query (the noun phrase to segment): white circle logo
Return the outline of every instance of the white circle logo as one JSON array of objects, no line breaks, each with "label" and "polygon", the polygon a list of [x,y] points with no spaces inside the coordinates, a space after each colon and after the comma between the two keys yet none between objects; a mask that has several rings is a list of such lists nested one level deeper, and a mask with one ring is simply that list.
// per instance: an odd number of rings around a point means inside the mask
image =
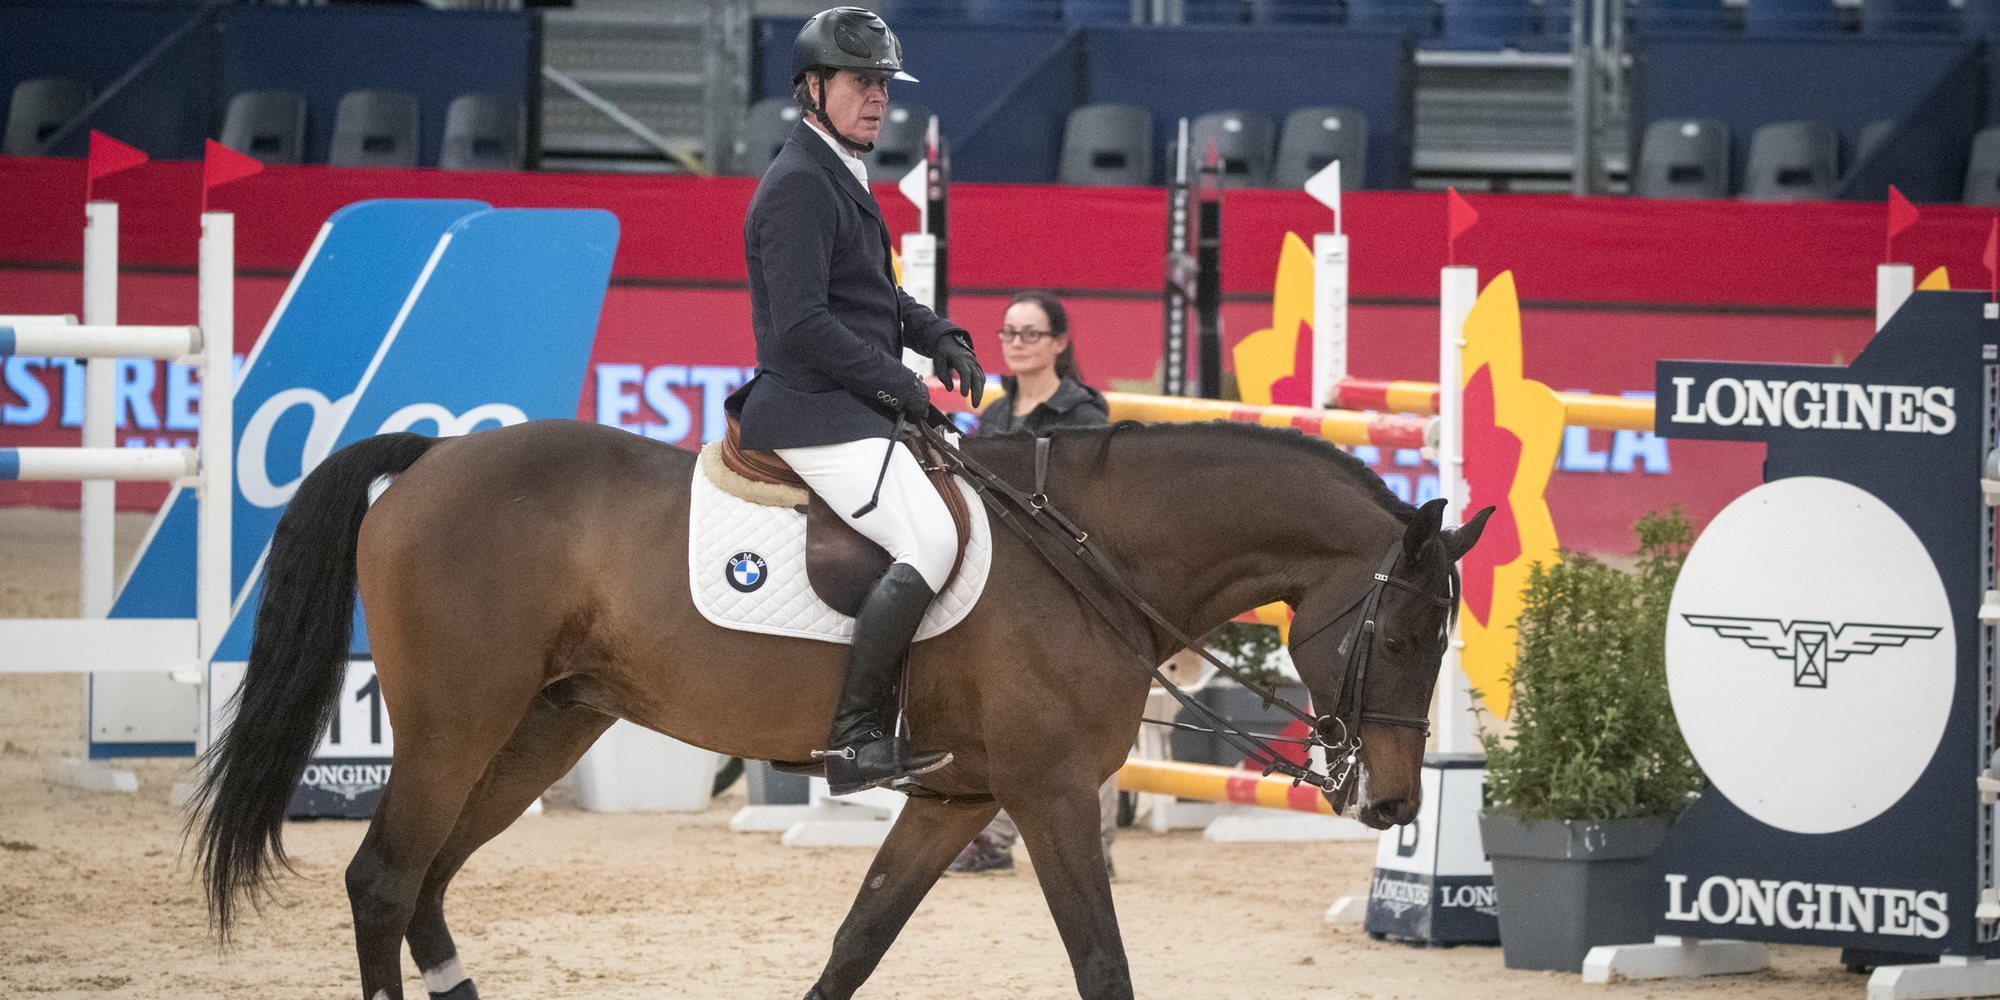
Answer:
[{"label": "white circle logo", "polygon": [[1956,640],[1943,583],[1915,533],[1892,509],[1863,489],[1829,478],[1795,477],[1764,484],[1736,499],[1713,520],[1690,552],[1672,599],[1667,631],[1667,671],[1673,706],[1691,751],[1716,787],[1752,817],[1781,830],[1816,835],[1850,829],[1880,815],[1903,797],[1927,767],[1946,728],[1956,680]]}]

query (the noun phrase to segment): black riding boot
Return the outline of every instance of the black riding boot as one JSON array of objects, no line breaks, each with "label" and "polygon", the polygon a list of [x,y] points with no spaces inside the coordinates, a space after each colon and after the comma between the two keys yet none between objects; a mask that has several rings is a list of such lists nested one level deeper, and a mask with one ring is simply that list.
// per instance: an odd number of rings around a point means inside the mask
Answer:
[{"label": "black riding boot", "polygon": [[872,587],[857,614],[849,661],[829,738],[829,749],[823,753],[831,793],[844,794],[931,772],[950,762],[950,753],[905,751],[884,729],[895,716],[892,702],[903,659],[925,612],[935,595],[915,568],[900,562],[892,564]]}]

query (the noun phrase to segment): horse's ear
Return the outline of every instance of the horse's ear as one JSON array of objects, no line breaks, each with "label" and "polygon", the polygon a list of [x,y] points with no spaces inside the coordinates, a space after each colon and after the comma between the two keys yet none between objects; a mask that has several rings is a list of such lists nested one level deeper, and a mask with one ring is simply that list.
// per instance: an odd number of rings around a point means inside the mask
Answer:
[{"label": "horse's ear", "polygon": [[1467,524],[1461,527],[1443,531],[1443,540],[1450,559],[1455,562],[1472,549],[1480,538],[1488,520],[1495,510],[1494,506],[1489,506],[1475,514]]},{"label": "horse's ear", "polygon": [[1415,559],[1424,547],[1439,534],[1446,501],[1442,498],[1435,498],[1423,504],[1407,527],[1404,541],[1406,557]]}]

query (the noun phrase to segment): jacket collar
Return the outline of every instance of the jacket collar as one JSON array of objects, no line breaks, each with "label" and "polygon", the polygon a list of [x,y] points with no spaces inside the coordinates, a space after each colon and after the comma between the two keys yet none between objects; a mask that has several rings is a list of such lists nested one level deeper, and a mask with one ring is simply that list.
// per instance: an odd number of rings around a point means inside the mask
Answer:
[{"label": "jacket collar", "polygon": [[871,193],[862,186],[825,140],[801,117],[787,141],[802,148],[808,156],[834,177],[835,183],[867,213],[879,222],[883,222],[879,207]]}]

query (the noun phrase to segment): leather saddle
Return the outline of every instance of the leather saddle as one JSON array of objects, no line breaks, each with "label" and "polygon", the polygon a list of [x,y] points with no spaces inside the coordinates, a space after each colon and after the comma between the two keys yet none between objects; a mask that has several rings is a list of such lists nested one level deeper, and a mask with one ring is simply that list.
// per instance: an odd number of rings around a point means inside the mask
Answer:
[{"label": "leather saddle", "polygon": [[[856,616],[871,586],[892,563],[888,552],[848,524],[775,453],[740,448],[739,422],[731,414],[717,453],[725,470],[766,489],[738,491],[719,481],[717,486],[757,503],[796,507],[802,493],[807,522],[807,576],[818,599],[845,615]],[[904,445],[910,449],[951,514],[957,536],[957,551],[950,574],[955,579],[971,536],[971,517],[965,498],[945,464],[918,441],[905,438]]]}]

